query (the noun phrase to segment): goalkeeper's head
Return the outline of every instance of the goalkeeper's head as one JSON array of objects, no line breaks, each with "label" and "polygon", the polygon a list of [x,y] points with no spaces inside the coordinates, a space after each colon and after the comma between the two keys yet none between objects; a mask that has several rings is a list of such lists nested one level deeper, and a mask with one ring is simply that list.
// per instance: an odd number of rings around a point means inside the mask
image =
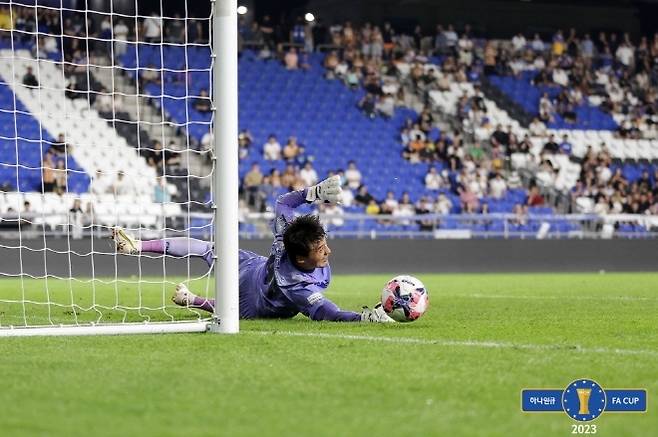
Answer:
[{"label": "goalkeeper's head", "polygon": [[284,233],[283,238],[284,246],[289,258],[296,266],[302,270],[310,270],[327,266],[329,256],[331,252],[326,240],[326,233],[317,215],[303,215],[293,220],[288,226]]}]

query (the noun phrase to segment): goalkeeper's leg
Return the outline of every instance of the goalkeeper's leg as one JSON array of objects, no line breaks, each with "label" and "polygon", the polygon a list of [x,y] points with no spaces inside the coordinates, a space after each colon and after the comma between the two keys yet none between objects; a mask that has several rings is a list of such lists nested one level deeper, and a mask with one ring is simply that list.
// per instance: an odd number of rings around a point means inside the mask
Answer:
[{"label": "goalkeeper's leg", "polygon": [[212,266],[213,260],[213,245],[211,243],[196,239],[183,237],[141,241],[134,238],[123,229],[117,227],[112,230],[112,237],[116,244],[117,252],[136,255],[142,252],[164,254],[180,257],[190,256],[203,258],[209,266]]}]

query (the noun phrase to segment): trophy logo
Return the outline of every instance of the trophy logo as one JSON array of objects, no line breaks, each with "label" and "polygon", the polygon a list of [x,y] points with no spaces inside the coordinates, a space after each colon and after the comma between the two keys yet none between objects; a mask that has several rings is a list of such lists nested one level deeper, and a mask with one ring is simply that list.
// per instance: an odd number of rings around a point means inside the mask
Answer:
[{"label": "trophy logo", "polygon": [[589,411],[589,400],[591,393],[591,389],[576,389],[579,401],[580,406],[579,407],[579,414],[586,415],[590,414]]}]

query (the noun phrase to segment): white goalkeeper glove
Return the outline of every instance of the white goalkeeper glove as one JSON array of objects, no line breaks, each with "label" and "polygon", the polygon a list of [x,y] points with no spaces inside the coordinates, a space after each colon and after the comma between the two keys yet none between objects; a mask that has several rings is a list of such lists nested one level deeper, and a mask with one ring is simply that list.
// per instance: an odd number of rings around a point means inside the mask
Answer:
[{"label": "white goalkeeper glove", "polygon": [[340,175],[336,175],[322,181],[316,185],[307,188],[306,201],[313,202],[317,200],[324,203],[336,204],[341,202],[342,198],[342,190],[340,182]]},{"label": "white goalkeeper glove", "polygon": [[381,303],[378,303],[372,310],[367,307],[363,307],[361,315],[361,322],[382,323],[395,323],[395,320],[388,316],[382,307]]}]

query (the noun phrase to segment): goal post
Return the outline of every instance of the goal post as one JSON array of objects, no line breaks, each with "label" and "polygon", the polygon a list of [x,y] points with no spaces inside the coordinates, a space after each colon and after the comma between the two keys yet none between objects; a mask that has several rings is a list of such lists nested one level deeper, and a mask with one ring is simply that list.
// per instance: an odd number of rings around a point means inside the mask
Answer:
[{"label": "goal post", "polygon": [[[97,2],[0,0],[0,137],[0,336],[103,335],[198,332],[239,333],[238,258],[238,145],[237,0],[207,0],[205,6],[191,0],[176,2],[151,2],[142,9],[141,2]],[[116,225],[142,241],[184,237],[205,240],[215,256],[200,257],[189,248],[185,256],[151,251],[137,255],[117,253],[109,238]],[[178,282],[188,283],[191,291],[205,299],[215,299],[214,314],[191,306],[175,306],[171,297]],[[167,158],[169,141],[178,144],[176,152],[182,164],[170,173]],[[197,112],[196,101],[207,99],[200,85],[209,93],[210,109],[203,114]],[[202,133],[210,134],[210,147],[203,147]],[[179,31],[179,40],[171,38],[170,29]],[[106,185],[103,191],[95,191],[102,181]],[[132,103],[134,119],[127,118]]]},{"label": "goal post", "polygon": [[237,0],[214,0],[213,5],[213,23],[212,27],[213,59],[214,141],[216,167],[215,188],[216,198],[214,208],[215,215],[216,267],[215,289],[216,299],[215,312],[210,331],[222,333],[237,333],[239,329],[239,306],[238,287],[239,282],[238,263],[239,228],[238,221],[238,71],[237,34]]}]

